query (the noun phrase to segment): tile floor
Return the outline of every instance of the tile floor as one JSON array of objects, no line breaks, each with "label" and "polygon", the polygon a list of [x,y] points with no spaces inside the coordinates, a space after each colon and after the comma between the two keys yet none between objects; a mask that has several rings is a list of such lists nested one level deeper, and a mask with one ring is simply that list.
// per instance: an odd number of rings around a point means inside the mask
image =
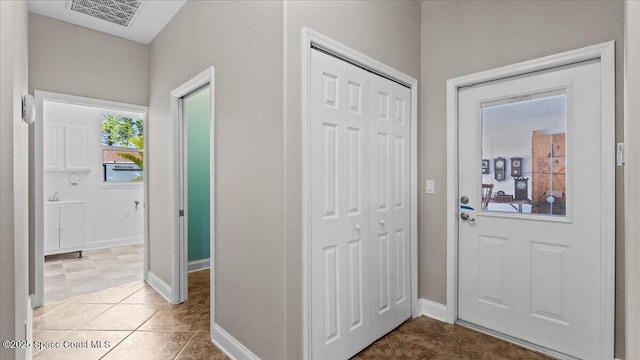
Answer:
[{"label": "tile floor", "polygon": [[[209,270],[189,273],[189,301],[179,305],[171,305],[148,285],[140,281],[93,293],[44,305],[34,311],[34,341],[67,344],[88,344],[86,348],[67,348],[34,350],[34,359],[90,360],[95,359],[117,360],[136,359],[154,360],[175,359],[228,359],[225,355],[209,341]],[[478,359],[505,360],[542,360],[548,358],[503,341],[459,326],[446,324],[424,317],[408,321],[361,352],[353,359],[419,359],[474,360]]]},{"label": "tile floor", "polygon": [[142,280],[143,274],[143,244],[136,244],[109,248],[83,251],[83,257],[79,258],[77,252],[45,256],[44,271],[44,302],[48,303],[109,288],[136,281]]},{"label": "tile floor", "polygon": [[[86,360],[97,359],[119,360],[126,359],[228,359],[225,355],[210,342],[209,335],[209,270],[189,274],[189,301],[179,305],[171,305],[148,285],[140,281],[44,305],[34,311],[34,342],[61,344],[61,348],[50,348],[37,351],[34,347],[34,359]],[[66,344],[79,344],[78,348],[63,347]]]}]

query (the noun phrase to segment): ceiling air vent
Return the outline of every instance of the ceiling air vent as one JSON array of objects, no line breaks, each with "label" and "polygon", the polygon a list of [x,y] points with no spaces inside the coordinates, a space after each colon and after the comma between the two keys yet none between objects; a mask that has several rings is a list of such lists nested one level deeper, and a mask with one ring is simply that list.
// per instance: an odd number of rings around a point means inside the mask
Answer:
[{"label": "ceiling air vent", "polygon": [[129,27],[140,8],[142,7],[143,1],[133,0],[67,0],[68,9],[78,12],[107,21],[119,25],[126,27]]}]

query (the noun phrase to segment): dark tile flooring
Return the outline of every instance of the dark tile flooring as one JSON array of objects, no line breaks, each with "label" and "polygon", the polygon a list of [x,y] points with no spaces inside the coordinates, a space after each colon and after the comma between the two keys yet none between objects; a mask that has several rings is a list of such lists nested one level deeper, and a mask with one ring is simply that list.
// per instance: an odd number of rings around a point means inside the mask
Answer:
[{"label": "dark tile flooring", "polygon": [[[65,348],[34,351],[34,359],[87,360],[126,360],[133,359],[156,360],[173,359],[184,360],[189,359],[216,360],[229,359],[211,343],[209,335],[210,303],[209,290],[209,270],[189,274],[189,301],[179,305],[171,305],[148,285],[140,281],[45,305],[34,311],[34,340],[45,342],[61,342],[68,340],[73,342],[96,341],[109,342],[109,346],[71,349]],[[518,359],[522,360],[549,359],[543,356],[478,332],[455,325],[446,324],[426,317],[419,317],[408,321],[361,352],[353,359],[406,359],[487,360]]]},{"label": "dark tile flooring", "polygon": [[420,317],[408,320],[396,329],[380,339],[354,357],[353,359],[399,360],[403,359],[464,360],[544,360],[550,358],[482,333],[461,326],[448,324],[426,317]]}]

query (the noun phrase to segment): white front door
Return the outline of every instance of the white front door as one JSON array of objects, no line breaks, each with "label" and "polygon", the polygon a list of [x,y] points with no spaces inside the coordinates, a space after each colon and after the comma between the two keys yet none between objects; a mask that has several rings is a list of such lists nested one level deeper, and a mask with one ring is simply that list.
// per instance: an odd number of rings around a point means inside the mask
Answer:
[{"label": "white front door", "polygon": [[310,130],[310,167],[311,295],[310,303],[311,309],[312,354],[314,359],[345,359],[351,357],[410,317],[409,207],[410,131],[410,90],[346,62],[318,51],[311,51]]},{"label": "white front door", "polygon": [[[516,77],[459,89],[459,208],[459,282],[458,319],[568,355],[583,359],[600,359],[603,315],[601,309],[605,289],[601,289],[601,245],[615,239],[603,237],[600,208],[602,203],[601,188],[615,186],[602,181],[601,160],[602,147],[614,144],[603,144],[601,133],[601,61],[595,60]],[[490,198],[483,204],[483,183]]]}]

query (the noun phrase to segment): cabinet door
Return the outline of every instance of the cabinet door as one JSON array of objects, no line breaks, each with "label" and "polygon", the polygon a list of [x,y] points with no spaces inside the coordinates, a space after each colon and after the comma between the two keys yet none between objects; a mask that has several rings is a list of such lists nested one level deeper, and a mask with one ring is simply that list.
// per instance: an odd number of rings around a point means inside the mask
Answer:
[{"label": "cabinet door", "polygon": [[62,129],[63,128],[57,125],[45,124],[43,127],[43,140],[44,154],[43,164],[44,170],[62,170],[62,151],[61,145]]},{"label": "cabinet door", "polygon": [[43,215],[44,217],[44,251],[56,250],[60,247],[59,240],[59,219],[60,209],[59,207],[45,206]]},{"label": "cabinet door", "polygon": [[60,208],[60,249],[80,249],[84,247],[86,235],[86,206],[81,205],[79,206],[64,206]]},{"label": "cabinet door", "polygon": [[66,135],[65,148],[65,167],[69,170],[89,170],[90,166],[89,145],[89,138],[90,128],[86,127],[67,125],[65,135]]}]

